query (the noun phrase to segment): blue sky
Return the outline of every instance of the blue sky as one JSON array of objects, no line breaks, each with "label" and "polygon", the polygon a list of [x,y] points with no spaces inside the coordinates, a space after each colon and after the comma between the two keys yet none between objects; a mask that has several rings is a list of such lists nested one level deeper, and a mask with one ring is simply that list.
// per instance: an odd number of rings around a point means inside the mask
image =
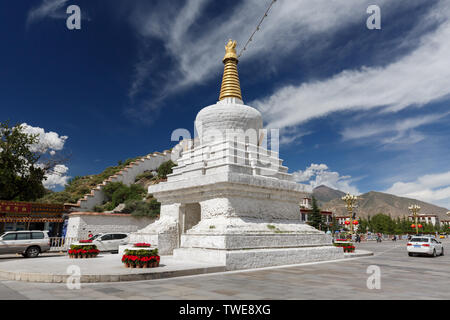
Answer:
[{"label": "blue sky", "polygon": [[[356,0],[280,0],[275,3],[267,19],[240,60],[239,69],[244,102],[262,111],[266,127],[281,129],[281,156],[298,182],[316,186],[322,184],[353,193],[362,193],[374,190],[416,198],[450,208],[450,151],[448,139],[450,132],[450,3],[445,0],[376,1]],[[0,22],[3,45],[0,51],[0,119],[28,125],[28,130],[41,134],[46,151],[69,152],[73,155],[58,177],[50,177],[48,184],[59,191],[68,177],[97,173],[121,160],[171,148],[174,144],[169,137],[176,128],[187,128],[192,132],[195,115],[204,107],[215,103],[219,95],[224,47],[229,38],[238,40],[238,51],[249,37],[270,2],[258,0],[234,1],[193,0],[189,1],[56,0],[8,2],[0,3]],[[366,26],[368,5],[380,5],[382,19],[381,30],[369,30]],[[81,8],[81,30],[68,30],[66,8],[75,4]]]}]

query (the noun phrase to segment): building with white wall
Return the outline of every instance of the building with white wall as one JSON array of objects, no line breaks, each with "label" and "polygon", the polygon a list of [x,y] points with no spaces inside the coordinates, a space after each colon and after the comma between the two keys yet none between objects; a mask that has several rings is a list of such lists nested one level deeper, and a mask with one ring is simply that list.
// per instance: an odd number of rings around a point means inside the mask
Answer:
[{"label": "building with white wall", "polygon": [[105,213],[83,212],[77,212],[69,214],[66,238],[78,239],[80,240],[87,239],[89,234],[120,232],[131,233],[143,228],[156,220],[156,218],[140,217],[135,217],[130,214],[117,214]]}]

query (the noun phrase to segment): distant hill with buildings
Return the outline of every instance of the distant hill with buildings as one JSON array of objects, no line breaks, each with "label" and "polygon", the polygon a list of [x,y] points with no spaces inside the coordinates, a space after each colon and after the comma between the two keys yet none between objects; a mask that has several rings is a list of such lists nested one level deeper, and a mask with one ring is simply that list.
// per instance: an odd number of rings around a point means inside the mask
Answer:
[{"label": "distant hill with buildings", "polygon": [[[401,217],[410,214],[408,207],[412,204],[417,204],[421,207],[420,214],[434,214],[438,216],[440,220],[448,220],[449,218],[446,214],[449,210],[445,208],[421,201],[413,199],[395,196],[395,195],[372,191],[367,193],[360,195],[360,199],[357,204],[356,212],[357,216],[361,217],[374,216],[375,214],[382,213],[389,215],[394,218],[397,217]],[[321,210],[331,211],[337,215],[346,215],[347,211],[344,203],[340,198],[345,195],[345,193],[322,185],[313,190],[313,195],[318,201]]]}]

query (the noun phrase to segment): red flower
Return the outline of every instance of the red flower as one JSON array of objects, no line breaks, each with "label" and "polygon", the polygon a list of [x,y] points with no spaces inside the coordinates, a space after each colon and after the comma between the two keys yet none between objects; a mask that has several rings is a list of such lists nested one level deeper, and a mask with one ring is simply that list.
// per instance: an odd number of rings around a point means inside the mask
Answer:
[{"label": "red flower", "polygon": [[151,247],[151,244],[147,243],[138,243],[134,244],[134,247]]}]

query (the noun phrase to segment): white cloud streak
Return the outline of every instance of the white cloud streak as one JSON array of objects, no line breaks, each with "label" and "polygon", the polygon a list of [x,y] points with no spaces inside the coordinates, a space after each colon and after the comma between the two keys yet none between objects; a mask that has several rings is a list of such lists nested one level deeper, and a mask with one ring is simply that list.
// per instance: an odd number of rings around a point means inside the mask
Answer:
[{"label": "white cloud streak", "polygon": [[341,133],[343,141],[356,140],[359,142],[363,141],[370,142],[375,139],[380,141],[383,144],[393,144],[410,145],[422,141],[425,137],[424,135],[414,130],[420,127],[438,122],[448,116],[449,112],[441,114],[433,114],[417,117],[413,117],[396,121],[386,121],[366,124],[364,125],[348,127],[344,129]]},{"label": "white cloud streak", "polygon": [[346,70],[326,80],[306,83],[297,86],[289,85],[276,90],[271,96],[251,102],[264,114],[269,128],[279,128],[296,125],[337,111],[350,110],[366,110],[383,107],[385,112],[395,112],[410,106],[421,106],[447,97],[450,93],[450,28],[450,3],[442,0],[429,15],[426,19],[441,22],[440,26],[432,33],[424,35],[420,40],[418,48],[411,53],[384,67],[364,67],[358,70]]},{"label": "white cloud streak", "polygon": [[60,19],[66,17],[65,12],[64,13],[60,10],[68,3],[68,0],[43,0],[41,4],[31,9],[28,14],[27,19],[27,24],[30,24],[46,18]]},{"label": "white cloud streak", "polygon": [[445,207],[450,209],[450,171],[441,173],[423,175],[416,180],[411,182],[396,182],[388,189],[385,192],[404,197],[413,198]]},{"label": "white cloud streak", "polygon": [[[161,8],[137,8],[131,19],[132,23],[144,38],[156,37],[162,40],[168,52],[177,62],[177,69],[170,71],[171,75],[167,85],[173,90],[187,86],[201,83],[218,74],[222,68],[220,62],[224,55],[224,46],[229,37],[237,40],[239,47],[243,46],[261,18],[270,1],[252,0],[242,1],[227,14],[218,17],[212,18],[202,26],[201,30],[190,32],[196,25],[197,20],[205,8],[213,0],[188,0],[183,8],[179,9],[169,5]],[[248,49],[242,57],[242,61],[258,58],[265,60],[276,52],[277,58],[281,62],[283,56],[298,48],[308,40],[319,34],[325,34],[329,36],[340,29],[364,18],[370,1],[362,0],[331,1],[327,0],[284,0],[276,3]],[[380,0],[379,4],[388,8],[396,5],[386,0]]]}]

